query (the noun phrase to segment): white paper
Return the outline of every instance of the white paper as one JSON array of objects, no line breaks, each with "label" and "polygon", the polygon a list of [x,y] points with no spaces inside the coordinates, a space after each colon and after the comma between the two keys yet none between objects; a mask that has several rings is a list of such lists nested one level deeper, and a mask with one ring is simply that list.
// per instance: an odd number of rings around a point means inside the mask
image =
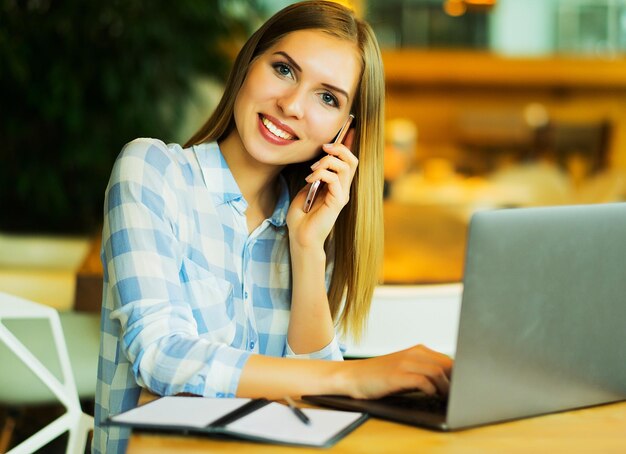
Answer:
[{"label": "white paper", "polygon": [[216,398],[207,398],[184,396],[166,396],[119,415],[111,417],[113,421],[122,423],[160,426],[204,428],[214,421],[249,402],[252,399],[238,398],[230,398],[226,399]]},{"label": "white paper", "polygon": [[228,432],[257,437],[271,441],[322,446],[330,439],[345,428],[353,423],[361,417],[363,413],[318,409],[301,408],[303,412],[310,418],[311,423],[307,425],[298,418],[289,407],[278,403],[273,402],[229,424],[225,427]]}]

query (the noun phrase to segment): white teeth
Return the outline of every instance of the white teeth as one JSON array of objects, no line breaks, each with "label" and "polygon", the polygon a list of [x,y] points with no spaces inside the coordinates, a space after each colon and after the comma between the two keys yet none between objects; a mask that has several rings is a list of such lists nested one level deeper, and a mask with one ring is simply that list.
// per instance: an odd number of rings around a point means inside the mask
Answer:
[{"label": "white teeth", "polygon": [[270,132],[278,137],[288,140],[293,140],[295,137],[284,131],[280,129],[265,117],[262,117],[262,121],[265,126]]}]

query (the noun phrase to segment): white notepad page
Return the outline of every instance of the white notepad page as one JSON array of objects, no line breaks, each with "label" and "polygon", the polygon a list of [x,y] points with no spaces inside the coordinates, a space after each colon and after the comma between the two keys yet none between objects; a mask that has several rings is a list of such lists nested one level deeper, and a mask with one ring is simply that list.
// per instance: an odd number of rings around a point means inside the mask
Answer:
[{"label": "white notepad page", "polygon": [[322,446],[330,439],[360,418],[363,413],[320,409],[303,408],[302,411],[310,418],[311,423],[307,425],[298,418],[289,407],[278,403],[273,402],[256,411],[241,418],[225,426],[228,432],[268,439],[278,442],[308,444]]},{"label": "white notepad page", "polygon": [[143,425],[194,427],[200,428],[205,427],[214,421],[249,402],[252,399],[242,398],[214,399],[185,396],[166,396],[119,415],[111,417],[112,421],[131,424],[145,424]]}]

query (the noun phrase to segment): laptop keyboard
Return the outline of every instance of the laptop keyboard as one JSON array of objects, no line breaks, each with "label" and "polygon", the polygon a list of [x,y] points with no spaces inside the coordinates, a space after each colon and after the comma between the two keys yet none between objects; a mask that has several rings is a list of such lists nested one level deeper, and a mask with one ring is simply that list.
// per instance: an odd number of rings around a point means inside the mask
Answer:
[{"label": "laptop keyboard", "polygon": [[391,405],[397,408],[402,408],[410,410],[414,410],[438,414],[445,414],[447,409],[447,399],[440,396],[430,396],[423,393],[417,392],[413,393],[390,395],[377,400],[387,405]]}]

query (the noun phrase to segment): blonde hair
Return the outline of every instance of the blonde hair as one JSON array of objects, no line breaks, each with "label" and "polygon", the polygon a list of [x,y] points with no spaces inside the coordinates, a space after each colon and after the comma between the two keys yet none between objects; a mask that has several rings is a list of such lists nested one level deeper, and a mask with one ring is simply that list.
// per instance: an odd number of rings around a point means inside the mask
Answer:
[{"label": "blonde hair", "polygon": [[[251,62],[287,34],[299,30],[316,29],[356,44],[362,59],[362,73],[352,108],[355,132],[352,151],[360,161],[350,191],[350,200],[341,212],[333,229],[332,238],[334,242],[334,265],[329,292],[330,311],[335,322],[345,334],[350,332],[355,339],[359,338],[365,325],[374,289],[378,281],[383,247],[383,225],[382,208],[383,174],[384,78],[380,50],[373,31],[367,23],[357,18],[352,10],[331,1],[305,1],[288,6],[274,15],[250,37],[237,56],[233,69],[226,83],[224,94],[211,117],[186,143],[185,147],[204,142],[223,140],[235,127],[233,111],[235,100],[247,74]],[[287,166],[282,172],[288,184],[292,197],[307,183],[303,180],[310,172],[311,161]]]}]

